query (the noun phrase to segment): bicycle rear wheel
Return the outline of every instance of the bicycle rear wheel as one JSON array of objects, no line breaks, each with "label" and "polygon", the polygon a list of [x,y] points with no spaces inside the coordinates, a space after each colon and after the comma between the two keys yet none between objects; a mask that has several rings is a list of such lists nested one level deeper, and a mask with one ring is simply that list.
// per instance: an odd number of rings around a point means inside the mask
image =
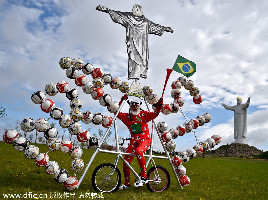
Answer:
[{"label": "bicycle rear wheel", "polygon": [[170,185],[170,176],[168,171],[163,167],[159,165],[156,165],[149,169],[148,173],[147,174],[147,178],[149,181],[147,184],[147,188],[152,192],[163,192],[163,191],[168,189]]},{"label": "bicycle rear wheel", "polygon": [[121,174],[118,168],[114,165],[110,163],[104,163],[100,165],[94,170],[94,171],[92,175],[92,185],[95,190],[99,192],[113,192],[117,191],[121,183]]}]

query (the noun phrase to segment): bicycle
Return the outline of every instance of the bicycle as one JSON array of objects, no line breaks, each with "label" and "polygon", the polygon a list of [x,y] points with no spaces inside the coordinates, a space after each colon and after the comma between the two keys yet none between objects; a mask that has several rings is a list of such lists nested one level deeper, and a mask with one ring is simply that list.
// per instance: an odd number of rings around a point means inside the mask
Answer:
[{"label": "bicycle", "polygon": [[[121,173],[117,166],[120,157],[127,166],[128,166],[137,179],[141,178],[139,175],[123,157],[122,154],[131,155],[135,155],[130,153],[124,153],[120,151],[117,156],[114,163],[103,163],[96,167],[92,175],[92,185],[95,190],[99,192],[114,192],[118,190],[121,183]],[[147,168],[151,160],[153,162],[153,166],[148,170],[146,184],[149,191],[154,192],[162,192],[168,189],[170,185],[170,176],[168,171],[163,167],[159,165],[155,165],[152,154],[150,154],[148,159],[146,163]],[[123,142],[119,144],[121,148],[126,140],[130,140],[130,138],[124,139],[123,137]],[[99,150],[104,152],[106,150]]]}]

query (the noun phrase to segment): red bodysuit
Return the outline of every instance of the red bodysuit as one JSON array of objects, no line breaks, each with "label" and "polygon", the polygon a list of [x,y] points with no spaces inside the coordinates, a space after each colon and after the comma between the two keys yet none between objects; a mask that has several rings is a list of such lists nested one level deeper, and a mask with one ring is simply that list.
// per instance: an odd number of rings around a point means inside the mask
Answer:
[{"label": "red bodysuit", "polygon": [[[135,154],[137,157],[138,163],[140,167],[141,171],[141,177],[146,178],[147,178],[146,173],[146,162],[143,153],[148,149],[151,144],[151,137],[149,133],[148,122],[154,119],[159,115],[160,107],[154,110],[154,112],[142,111],[137,115],[131,115],[128,113],[123,113],[119,112],[118,116],[117,116],[128,128],[131,134],[131,138],[130,143],[126,152]],[[125,180],[125,185],[129,185],[130,183],[130,170],[128,166],[124,163],[123,164],[123,168]],[[133,158],[133,156],[125,156],[126,162],[127,160],[130,164],[132,162]]]}]

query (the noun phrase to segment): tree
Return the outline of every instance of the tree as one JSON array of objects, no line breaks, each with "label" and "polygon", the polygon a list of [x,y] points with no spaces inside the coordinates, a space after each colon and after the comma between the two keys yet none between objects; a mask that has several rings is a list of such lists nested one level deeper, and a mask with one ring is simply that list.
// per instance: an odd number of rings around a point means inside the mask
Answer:
[{"label": "tree", "polygon": [[[102,129],[98,129],[98,135],[99,135],[98,139],[101,140],[105,134],[105,133]],[[108,142],[107,142],[109,139],[112,133],[112,131],[109,131],[108,134],[103,143],[103,145],[108,145]],[[94,136],[97,134],[93,134]]]},{"label": "tree", "polygon": [[8,115],[6,113],[6,108],[0,107],[0,118],[3,118]]}]

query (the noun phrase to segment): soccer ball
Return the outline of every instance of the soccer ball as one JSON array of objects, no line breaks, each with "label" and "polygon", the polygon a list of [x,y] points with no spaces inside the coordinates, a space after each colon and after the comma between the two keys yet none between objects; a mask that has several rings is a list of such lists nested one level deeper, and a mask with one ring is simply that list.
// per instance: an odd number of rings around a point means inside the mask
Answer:
[{"label": "soccer ball", "polygon": [[200,91],[198,87],[194,87],[190,90],[190,94],[191,96],[195,96],[199,94],[200,92]]},{"label": "soccer ball", "polygon": [[81,130],[81,124],[77,123],[79,122],[75,122],[71,124],[68,128],[69,133],[72,135],[77,135]]},{"label": "soccer ball", "polygon": [[184,163],[188,162],[189,160],[189,158],[187,152],[181,152],[180,151],[179,156]]},{"label": "soccer ball", "polygon": [[166,115],[170,114],[171,113],[171,109],[170,104],[164,104],[161,110],[162,113]]},{"label": "soccer ball", "polygon": [[61,118],[63,114],[63,110],[62,109],[58,107],[55,107],[51,109],[50,112],[50,116],[54,119],[58,120],[61,119]]},{"label": "soccer ball", "polygon": [[211,121],[211,115],[208,113],[206,113],[202,115],[205,119],[205,123],[207,123]]},{"label": "soccer ball", "polygon": [[76,172],[82,171],[84,167],[84,163],[82,159],[78,158],[76,158],[71,162],[71,166],[72,170],[74,170]]},{"label": "soccer ball", "polygon": [[182,76],[183,77],[179,77],[178,80],[182,85],[183,86],[185,86],[187,79],[186,78]]},{"label": "soccer ball", "polygon": [[209,143],[205,141],[203,143],[202,141],[203,148],[204,150],[208,150],[210,147]]},{"label": "soccer ball", "polygon": [[97,113],[93,115],[92,122],[93,124],[98,125],[102,123],[103,119],[103,115],[101,113]]},{"label": "soccer ball", "polygon": [[41,110],[44,112],[49,113],[51,109],[55,107],[55,105],[54,101],[50,100],[51,99],[48,99],[44,100],[41,104]]},{"label": "soccer ball", "polygon": [[8,143],[10,144],[14,142],[13,141],[19,137],[19,134],[16,129],[8,129],[3,136],[3,140]]},{"label": "soccer ball", "polygon": [[35,127],[38,132],[43,132],[48,129],[50,128],[50,126],[48,120],[47,120],[43,118],[40,118],[36,120],[35,123]]},{"label": "soccer ball", "polygon": [[61,140],[54,138],[50,139],[47,140],[47,145],[50,150],[55,151],[60,150],[61,144]]},{"label": "soccer ball", "polygon": [[185,85],[184,84],[185,89],[190,90],[194,87],[194,84],[192,80],[188,80]]},{"label": "soccer ball", "polygon": [[73,143],[69,140],[63,140],[61,143],[61,151],[65,153],[69,153],[72,149],[73,147]]},{"label": "soccer ball", "polygon": [[100,68],[95,68],[91,74],[93,79],[102,77],[103,75],[104,74],[102,69]]},{"label": "soccer ball", "polygon": [[93,83],[89,81],[90,82],[85,83],[84,87],[83,85],[82,88],[83,92],[87,94],[91,94],[91,92],[92,92],[94,88]]},{"label": "soccer ball", "polygon": [[179,98],[181,95],[181,91],[178,89],[173,89],[171,92],[171,97],[175,99]]},{"label": "soccer ball", "polygon": [[176,143],[172,140],[170,141],[166,144],[166,147],[167,151],[172,152],[174,151],[176,147]]},{"label": "soccer ball", "polygon": [[215,144],[218,145],[221,141],[221,137],[218,135],[214,135],[210,138],[213,138],[215,140]]},{"label": "soccer ball", "polygon": [[86,124],[87,124],[92,122],[93,114],[89,111],[85,111],[84,113],[83,111],[82,122]]},{"label": "soccer ball", "polygon": [[209,144],[209,146],[211,149],[215,147],[216,143],[214,139],[213,138],[209,138],[205,141]]},{"label": "soccer ball", "polygon": [[45,87],[45,89],[46,93],[50,96],[55,96],[58,92],[58,91],[57,87],[55,83],[48,83]]},{"label": "soccer ball", "polygon": [[87,75],[88,75],[93,72],[94,68],[94,66],[90,63],[85,64],[82,68],[82,72]]},{"label": "soccer ball", "polygon": [[203,116],[200,116],[196,117],[196,121],[197,119],[199,123],[199,126],[202,126],[205,122],[205,118]]},{"label": "soccer ball", "polygon": [[125,93],[129,91],[130,87],[128,82],[124,81],[123,80],[119,88],[119,90],[123,93]]},{"label": "soccer ball", "polygon": [[176,171],[179,177],[183,177],[186,173],[186,169],[181,163],[181,165],[177,167]]},{"label": "soccer ball", "polygon": [[189,124],[190,122],[193,127],[193,129],[197,129],[199,125],[199,121],[196,119],[191,119],[189,122]]},{"label": "soccer ball", "polygon": [[176,103],[171,103],[170,105],[172,114],[173,113],[177,113],[179,111],[179,107],[181,107]]},{"label": "soccer ball", "polygon": [[120,81],[119,77],[114,77],[110,83],[110,87],[113,89],[118,89],[119,88],[121,84],[121,79]]},{"label": "soccer ball", "polygon": [[150,86],[145,86],[142,88],[144,95],[148,96],[152,94],[153,90]]},{"label": "soccer ball", "polygon": [[182,85],[180,81],[176,80],[177,81],[173,81],[171,85],[172,89],[181,89]]},{"label": "soccer ball", "polygon": [[102,76],[102,77],[104,81],[104,84],[110,84],[112,80],[112,78],[111,74],[107,73]]},{"label": "soccer ball", "polygon": [[179,135],[179,130],[175,128],[172,128],[168,131],[171,133],[172,139],[176,139]]},{"label": "soccer ball", "polygon": [[101,78],[97,78],[93,79],[93,86],[96,88],[103,88],[104,84],[104,80]]},{"label": "soccer ball", "polygon": [[79,71],[76,67],[73,66],[69,67],[66,71],[66,76],[71,79],[75,79],[79,74]]},{"label": "soccer ball", "polygon": [[63,128],[67,128],[71,125],[72,121],[72,117],[71,119],[70,115],[62,115],[61,119],[59,121],[60,126]]},{"label": "soccer ball", "polygon": [[77,122],[82,119],[83,113],[78,109],[74,109],[70,111],[70,115],[73,120],[73,121]]},{"label": "soccer ball", "polygon": [[81,101],[79,98],[74,98],[70,103],[71,110],[72,109],[81,109],[83,105],[82,99]]},{"label": "soccer ball", "polygon": [[200,154],[201,153],[203,153],[203,146],[202,145],[198,145],[198,144],[193,147],[193,148],[196,152]]},{"label": "soccer ball", "polygon": [[44,136],[46,139],[50,139],[55,138],[57,137],[58,133],[57,129],[54,127],[52,128],[50,128],[44,131]]},{"label": "soccer ball", "polygon": [[186,133],[190,133],[192,131],[193,127],[190,123],[186,123],[188,124],[185,124]]},{"label": "soccer ball", "polygon": [[150,95],[146,97],[146,101],[150,104],[154,104],[157,103],[158,99],[157,95],[155,94],[150,94]]},{"label": "soccer ball", "polygon": [[71,150],[70,155],[73,159],[77,158],[81,158],[83,153],[83,150],[79,147],[75,147]]},{"label": "soccer ball", "polygon": [[99,100],[104,94],[104,92],[102,88],[97,88],[93,89],[93,91],[91,93],[92,98],[95,100]]},{"label": "soccer ball", "polygon": [[63,80],[57,83],[57,88],[60,93],[64,93],[70,90],[70,88],[69,83]]},{"label": "soccer ball", "polygon": [[112,98],[109,94],[105,94],[99,99],[99,103],[103,106],[109,106],[107,105],[111,104],[112,100]]},{"label": "soccer ball", "polygon": [[71,190],[77,189],[78,185],[78,181],[76,177],[74,176],[69,176],[65,182],[64,183],[65,188],[70,191],[73,191]]},{"label": "soccer ball", "polygon": [[37,155],[35,159],[35,162],[38,167],[44,167],[49,161],[49,156],[45,153],[41,153]]},{"label": "soccer ball", "polygon": [[84,75],[80,74],[76,76],[75,79],[75,83],[76,85],[81,87],[87,83],[87,77]]},{"label": "soccer ball", "polygon": [[179,181],[182,187],[183,186],[188,186],[190,183],[190,178],[187,176],[185,175],[179,179]]},{"label": "soccer ball", "polygon": [[64,183],[67,179],[69,176],[68,171],[65,169],[62,168],[60,169],[56,172],[54,176],[54,180],[59,183]]},{"label": "soccer ball", "polygon": [[80,58],[76,58],[72,60],[72,62],[73,66],[74,66],[79,69],[79,70],[83,68],[84,64],[84,61]]},{"label": "soccer ball", "polygon": [[110,116],[104,116],[103,119],[102,126],[105,128],[107,128],[111,126],[113,122],[113,118]]},{"label": "soccer ball", "polygon": [[175,155],[174,155],[172,159],[172,163],[177,167],[179,167],[181,165],[182,161],[179,156]]},{"label": "soccer ball", "polygon": [[60,67],[63,69],[68,69],[72,64],[72,59],[69,57],[62,57],[59,62]]},{"label": "soccer ball", "polygon": [[66,96],[69,100],[73,100],[73,99],[78,97],[78,92],[76,88],[71,89],[70,91],[66,92]]},{"label": "soccer ball", "polygon": [[35,121],[31,118],[27,118],[23,119],[20,125],[22,130],[25,132],[30,132],[34,130],[35,128]]},{"label": "soccer ball", "polygon": [[36,104],[41,104],[46,98],[45,94],[41,91],[36,91],[38,92],[33,93],[31,97],[32,102]]},{"label": "soccer ball", "polygon": [[168,126],[166,122],[160,122],[157,124],[157,128],[159,132],[164,133],[166,130],[167,132]]},{"label": "soccer ball", "polygon": [[170,133],[170,132],[167,131],[161,135],[161,137],[162,141],[167,143],[168,142],[172,139],[172,137]]},{"label": "soccer ball", "polygon": [[193,149],[187,149],[186,151],[189,158],[192,159],[196,157],[196,151]]},{"label": "soccer ball", "polygon": [[108,111],[111,113],[116,113],[118,111],[119,107],[120,107],[118,102],[116,101],[112,101],[107,107]]},{"label": "soccer ball", "polygon": [[179,132],[179,136],[183,136],[186,132],[186,128],[183,126],[179,126],[181,125],[177,126],[176,128]]},{"label": "soccer ball", "polygon": [[179,97],[173,100],[175,101],[173,103],[177,104],[178,105],[180,106],[178,107],[182,107],[184,104],[184,99],[181,97]]},{"label": "soccer ball", "polygon": [[197,95],[193,97],[193,102],[196,104],[201,104],[202,102],[202,96],[201,95]]},{"label": "soccer ball", "polygon": [[92,137],[91,136],[87,142],[88,149],[89,148],[92,146],[94,146],[98,145],[98,141],[97,137],[93,137],[95,136]]},{"label": "soccer ball", "polygon": [[81,132],[77,134],[77,140],[80,142],[87,142],[87,141],[90,137],[90,132],[88,131],[81,131]]},{"label": "soccer ball", "polygon": [[37,146],[33,145],[29,145],[25,150],[24,154],[25,152],[25,157],[31,159],[35,159],[36,157],[39,153],[39,148]]},{"label": "soccer ball", "polygon": [[45,172],[48,174],[54,174],[59,170],[59,166],[57,162],[55,161],[49,161],[45,167]]}]

